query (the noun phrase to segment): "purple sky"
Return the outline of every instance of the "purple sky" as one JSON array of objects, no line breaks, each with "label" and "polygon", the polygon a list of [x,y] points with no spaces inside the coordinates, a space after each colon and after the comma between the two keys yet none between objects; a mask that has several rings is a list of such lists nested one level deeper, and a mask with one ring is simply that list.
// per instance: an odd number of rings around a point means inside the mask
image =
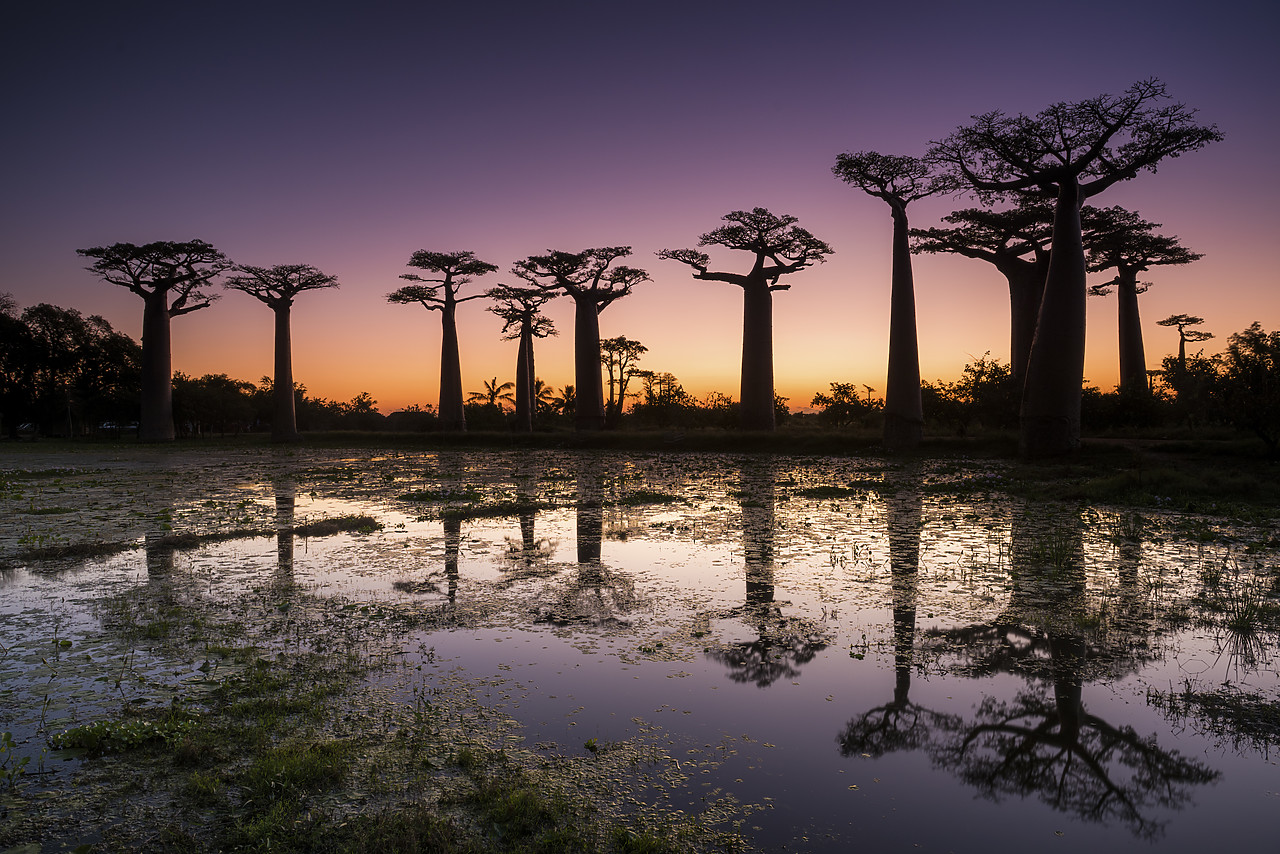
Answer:
[{"label": "purple sky", "polygon": [[[0,286],[24,306],[43,301],[100,314],[131,335],[140,334],[141,300],[86,273],[74,249],[123,241],[205,239],[243,264],[309,263],[338,276],[342,290],[302,295],[294,317],[295,376],[314,393],[341,400],[368,389],[385,409],[437,399],[439,315],[384,302],[414,249],[470,249],[502,269],[473,288],[508,282],[512,262],[545,250],[628,244],[653,279],[601,315],[602,335],[636,338],[651,348],[641,366],[678,375],[688,391],[738,393],[742,296],[733,286],[692,281],[684,266],[654,258],[657,249],[691,246],[729,210],[759,206],[790,214],[837,250],[826,264],[797,275],[775,301],[777,389],[799,407],[836,379],[883,387],[887,343],[890,215],[887,206],[836,181],[829,171],[838,152],[865,149],[916,155],[977,112],[1036,112],[1052,102],[1120,92],[1137,80],[1156,76],[1227,139],[1107,191],[1093,203],[1131,207],[1207,257],[1184,268],[1156,269],[1142,304],[1149,368],[1176,347],[1176,336],[1154,323],[1171,313],[1200,313],[1219,340],[1255,321],[1280,326],[1280,289],[1274,267],[1280,114],[1277,6],[1262,2],[1118,2],[1069,4],[790,2],[471,4],[42,3],[10,8],[3,29],[5,124]],[[923,256],[915,264],[923,376],[949,378],[983,351],[1008,360],[1008,292],[994,267],[950,256]],[[213,308],[174,320],[175,369],[255,379],[271,371],[270,312],[242,294],[229,293]],[[514,373],[515,347],[497,337],[502,322],[471,301],[459,314],[465,389]],[[1087,376],[1106,389],[1116,382],[1115,297],[1091,300]],[[549,310],[563,334],[539,344],[538,373],[556,387],[571,382],[571,303],[560,299]],[[970,200],[933,199],[911,206],[912,225],[926,227]],[[736,270],[743,260],[713,253],[713,265]]]}]

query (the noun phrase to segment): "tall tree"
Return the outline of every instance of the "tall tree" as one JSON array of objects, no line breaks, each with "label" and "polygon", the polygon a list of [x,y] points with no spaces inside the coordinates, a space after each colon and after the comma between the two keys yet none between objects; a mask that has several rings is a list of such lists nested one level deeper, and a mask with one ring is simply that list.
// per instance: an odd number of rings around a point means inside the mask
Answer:
[{"label": "tall tree", "polygon": [[743,342],[740,405],[740,422],[743,429],[771,431],[775,429],[775,414],[772,327],[772,292],[790,289],[790,284],[779,284],[780,278],[821,262],[834,251],[830,246],[796,225],[797,217],[789,215],[776,215],[758,206],[751,211],[733,211],[722,217],[728,224],[700,236],[698,246],[719,246],[752,254],[754,259],[751,269],[745,274],[709,271],[710,256],[695,249],[664,249],[657,253],[659,258],[679,261],[693,268],[695,280],[724,282],[739,286],[744,292]]},{"label": "tall tree", "polygon": [[635,286],[650,279],[645,270],[613,263],[632,254],[630,246],[590,248],[576,254],[553,250],[545,255],[529,257],[515,264],[512,271],[532,287],[553,295],[569,295],[575,302],[575,430],[598,430],[604,427],[605,417],[601,367],[599,313],[617,300],[630,294]]},{"label": "tall tree", "polygon": [[389,302],[401,304],[418,303],[427,309],[441,311],[442,332],[440,378],[439,418],[443,430],[466,431],[466,426],[456,320],[457,303],[484,297],[484,292],[459,298],[459,290],[478,276],[482,276],[497,270],[497,266],[477,259],[472,251],[440,252],[418,250],[412,254],[408,265],[434,273],[435,277],[426,277],[413,273],[402,274],[399,278],[417,283],[402,287],[387,296]]},{"label": "tall tree", "polygon": [[201,290],[231,265],[225,256],[203,241],[193,240],[185,242],[160,241],[141,245],[123,243],[77,250],[78,255],[96,260],[86,269],[105,281],[128,289],[143,299],[141,413],[139,436],[143,442],[166,442],[175,439],[172,402],[171,318],[209,307],[219,295]]},{"label": "tall tree", "polygon": [[300,438],[296,416],[291,349],[291,308],[297,295],[306,291],[339,287],[335,276],[328,275],[309,265],[277,265],[270,268],[241,265],[235,267],[236,273],[224,282],[225,287],[247,293],[273,310],[275,323],[272,440],[276,442],[297,442]]},{"label": "tall tree", "polygon": [[1168,327],[1176,327],[1179,334],[1178,368],[1181,373],[1186,373],[1186,343],[1191,342],[1199,342],[1211,339],[1215,336],[1207,331],[1192,329],[1188,327],[1201,325],[1205,322],[1203,318],[1185,314],[1176,314],[1157,322],[1157,325]]},{"label": "tall tree", "polygon": [[611,426],[616,425],[623,411],[629,383],[636,375],[638,360],[648,349],[644,344],[621,336],[601,341],[602,363],[606,370],[608,381],[608,398],[606,402],[606,423]]},{"label": "tall tree", "polygon": [[1015,208],[999,211],[971,208],[956,211],[942,219],[952,228],[911,229],[912,251],[928,253],[953,253],[991,263],[1007,279],[1010,301],[1010,361],[1012,373],[1019,389],[1025,376],[1026,365],[1035,331],[1049,258],[1049,248],[1053,210],[1051,206],[1039,200],[1029,200]]},{"label": "tall tree", "polygon": [[515,384],[511,382],[499,383],[497,377],[493,377],[492,379],[484,382],[484,392],[471,392],[468,396],[468,402],[487,406],[502,412],[506,411],[504,404],[513,402],[511,391],[515,388]]},{"label": "tall tree", "polygon": [[1148,380],[1137,297],[1149,288],[1149,284],[1138,282],[1138,274],[1154,266],[1187,264],[1204,257],[1180,245],[1176,236],[1165,236],[1153,233],[1161,225],[1143,220],[1138,214],[1119,207],[1109,207],[1098,211],[1100,221],[1093,235],[1087,239],[1087,267],[1092,273],[1113,269],[1117,272],[1112,281],[1089,288],[1092,295],[1106,296],[1115,288],[1118,295],[1120,386],[1122,393],[1145,393],[1148,389]]},{"label": "tall tree", "polygon": [[519,340],[515,386],[515,430],[532,433],[538,398],[535,376],[533,339],[557,334],[552,321],[540,313],[542,308],[553,296],[538,289],[502,285],[489,290],[485,294],[498,304],[487,309],[504,320],[503,333],[504,340]]},{"label": "tall tree", "polygon": [[908,221],[906,209],[910,202],[953,189],[957,184],[951,177],[937,175],[932,164],[915,157],[867,152],[839,154],[832,170],[836,177],[887,203],[890,207],[893,221],[890,325],[887,380],[884,411],[884,441],[890,450],[916,447],[921,440],[923,423],[916,316]]},{"label": "tall tree", "polygon": [[1182,104],[1159,105],[1168,98],[1164,84],[1154,79],[1136,83],[1119,96],[1103,95],[1080,102],[1053,104],[1035,116],[1008,116],[998,111],[983,114],[933,145],[929,157],[972,186],[984,198],[1022,194],[1056,198],[1051,251],[1039,321],[1028,362],[1022,409],[1021,448],[1030,456],[1062,454],[1078,448],[1085,334],[1086,269],[1080,211],[1083,201],[1143,170],[1154,171],[1161,160],[1198,149],[1222,138],[1215,126],[1201,127],[1194,122],[1195,111]]}]

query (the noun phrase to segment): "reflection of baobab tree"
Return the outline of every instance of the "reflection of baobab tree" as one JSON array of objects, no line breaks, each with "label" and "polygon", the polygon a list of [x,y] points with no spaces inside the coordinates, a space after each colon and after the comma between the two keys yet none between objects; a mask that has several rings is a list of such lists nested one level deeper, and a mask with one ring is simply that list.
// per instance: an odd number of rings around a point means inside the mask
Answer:
[{"label": "reflection of baobab tree", "polygon": [[554,574],[558,569],[548,565],[558,546],[557,540],[537,536],[535,524],[537,510],[532,495],[521,493],[519,500],[521,507],[517,514],[520,531],[519,539],[507,537],[502,565],[504,576],[502,586],[507,586],[518,580]]},{"label": "reflection of baobab tree", "polygon": [[920,544],[922,524],[922,496],[918,489],[912,489],[887,497],[885,510],[892,583],[893,635],[895,680],[893,701],[871,709],[860,716],[851,719],[837,739],[842,754],[880,756],[893,751],[918,749],[927,745],[934,730],[946,721],[944,716],[911,702],[909,698],[912,671],[915,664],[915,632]]},{"label": "reflection of baobab tree", "polygon": [[292,579],[294,564],[294,534],[296,495],[296,482],[291,479],[282,479],[274,482],[275,516],[277,551],[277,575],[282,580]]},{"label": "reflection of baobab tree", "polygon": [[606,567],[602,564],[604,472],[599,460],[585,456],[580,459],[576,480],[575,512],[577,569],[539,610],[539,618],[560,625],[575,623],[588,623],[596,625],[618,625],[627,623],[625,618],[638,604],[633,581],[624,574]]},{"label": "reflection of baobab tree", "polygon": [[1121,821],[1145,838],[1158,835],[1162,825],[1152,812],[1178,808],[1191,798],[1191,787],[1213,781],[1218,774],[1201,763],[1160,747],[1152,736],[1140,736],[1132,727],[1112,724],[1085,709],[1082,690],[1088,681],[1134,669],[1148,647],[1133,638],[1104,637],[1085,628],[1095,623],[1086,595],[1082,528],[1078,515],[1052,526],[1038,526],[1026,516],[1015,516],[1011,540],[1012,590],[1008,608],[990,624],[936,633],[962,662],[949,670],[978,677],[1009,671],[1028,679],[1028,686],[1009,700],[989,695],[978,707],[973,721],[948,718],[946,737],[933,742],[930,751],[935,764],[951,770],[989,799],[1034,794],[1054,808],[1095,822]]},{"label": "reflection of baobab tree", "polygon": [[442,536],[444,549],[443,570],[445,590],[441,590],[439,572],[433,572],[426,579],[418,581],[394,581],[392,587],[399,591],[416,595],[445,592],[449,606],[456,604],[459,576],[458,566],[460,549],[462,518],[456,515],[446,515],[442,520]]},{"label": "reflection of baobab tree", "polygon": [[745,461],[741,469],[739,493],[743,531],[742,541],[745,569],[745,604],[720,615],[726,618],[737,618],[750,625],[756,635],[756,639],[725,643],[706,652],[707,657],[726,666],[733,681],[766,687],[783,678],[792,679],[800,675],[800,666],[809,662],[827,645],[824,631],[807,619],[785,616],[775,601],[775,500],[776,460]]}]

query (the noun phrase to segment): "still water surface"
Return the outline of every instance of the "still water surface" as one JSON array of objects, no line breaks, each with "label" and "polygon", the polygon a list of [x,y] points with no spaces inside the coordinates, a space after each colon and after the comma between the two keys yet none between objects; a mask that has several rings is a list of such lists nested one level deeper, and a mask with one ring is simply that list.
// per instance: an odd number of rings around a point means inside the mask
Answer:
[{"label": "still water surface", "polygon": [[[224,591],[286,580],[298,589],[356,604],[391,602],[438,612],[437,627],[400,638],[400,653],[421,675],[422,690],[477,685],[481,703],[518,721],[524,744],[545,754],[580,754],[637,738],[659,738],[686,786],[666,788],[657,774],[625,797],[692,812],[726,801],[745,813],[744,831],[770,850],[1033,850],[1057,844],[1100,851],[1244,849],[1273,839],[1280,789],[1275,747],[1236,716],[1214,717],[1187,696],[1276,703],[1280,695],[1273,624],[1251,632],[1227,627],[1241,602],[1276,594],[1276,550],[1255,547],[1268,533],[1220,519],[1016,500],[1001,493],[999,467],[814,458],[468,452],[351,457],[315,451],[261,465],[244,459],[144,492],[140,517],[205,531],[226,527],[225,507],[284,528],[326,516],[366,512],[384,525],[381,531],[305,540],[288,537],[233,540],[160,557],[141,549],[59,570],[19,565],[0,576],[4,615],[3,726],[20,735],[91,719],[99,686],[58,684],[53,712],[31,652],[47,639],[50,614],[79,653],[113,655],[91,603],[105,590],[155,582],[157,574],[181,574],[213,600]],[[171,682],[199,680],[193,666],[134,649],[131,666]],[[105,463],[66,475],[69,482],[97,471],[104,495],[129,478]]]}]

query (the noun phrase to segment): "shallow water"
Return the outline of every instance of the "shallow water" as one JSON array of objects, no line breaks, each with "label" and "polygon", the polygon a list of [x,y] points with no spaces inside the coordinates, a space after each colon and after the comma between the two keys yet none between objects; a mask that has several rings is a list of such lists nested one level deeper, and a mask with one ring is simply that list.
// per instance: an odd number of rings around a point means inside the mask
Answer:
[{"label": "shallow water", "polygon": [[[1277,554],[1250,547],[1267,534],[1226,520],[1062,504],[1028,504],[1000,493],[1000,467],[846,459],[528,452],[393,453],[371,456],[305,451],[147,456],[142,463],[129,459],[22,460],[45,475],[7,480],[0,554],[10,567],[0,574],[0,723],[51,779],[76,772],[80,762],[40,753],[45,734],[94,719],[125,696],[161,701],[199,691],[219,674],[196,652],[122,642],[103,603],[123,590],[230,603],[247,590],[277,596],[286,615],[291,596],[339,603],[326,620],[384,607],[434,613],[437,627],[396,638],[398,658],[420,675],[413,688],[450,690],[467,683],[483,704],[518,721],[525,744],[540,753],[579,755],[641,738],[660,738],[680,787],[646,776],[625,798],[696,812],[709,803],[736,803],[750,839],[770,850],[1012,850],[1063,841],[1097,850],[1230,848],[1271,837],[1280,791],[1275,745],[1240,721],[1218,721],[1194,709],[1168,710],[1171,694],[1223,690],[1275,704],[1280,698],[1274,624],[1251,633],[1226,628],[1232,602],[1276,593]],[[306,539],[285,535],[235,539],[178,552],[147,547],[164,532],[213,533],[238,526],[283,529],[317,518],[371,514],[381,531]],[[22,562],[24,544],[122,538],[137,540],[135,549],[89,561]],[[389,701],[408,701],[403,682]]]}]

